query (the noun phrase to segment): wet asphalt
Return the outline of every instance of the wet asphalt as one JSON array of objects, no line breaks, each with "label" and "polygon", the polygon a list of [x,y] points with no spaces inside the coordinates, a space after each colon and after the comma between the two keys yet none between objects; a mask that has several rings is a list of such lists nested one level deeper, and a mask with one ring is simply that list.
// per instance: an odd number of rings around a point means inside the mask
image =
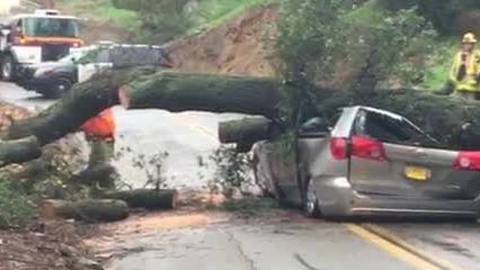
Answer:
[{"label": "wet asphalt", "polygon": [[[229,269],[281,270],[298,269],[316,270],[377,269],[439,269],[420,263],[412,263],[405,254],[374,237],[353,232],[349,224],[287,217],[279,220],[261,218],[216,222],[197,227],[160,229],[116,243],[118,249],[131,251],[113,259],[108,269],[125,270],[138,270]],[[150,155],[165,150],[170,154],[166,161],[166,172],[167,184],[173,187],[186,187],[201,188],[207,186],[207,180],[213,172],[211,167],[199,166],[199,155],[206,159],[219,145],[215,135],[219,121],[243,117],[235,114],[215,114],[194,112],[174,114],[158,110],[125,111],[121,108],[115,108],[118,130],[116,150],[117,154],[127,147],[133,149],[122,154],[115,163],[125,181],[136,188],[144,185],[146,179],[145,172],[132,166],[132,158],[141,154]],[[480,227],[475,223],[448,222],[406,221],[376,224],[416,249],[448,263],[452,268],[442,268],[473,270],[480,269]],[[0,98],[7,101],[35,110],[42,110],[53,104],[55,100],[46,100],[11,84],[0,83]]]}]

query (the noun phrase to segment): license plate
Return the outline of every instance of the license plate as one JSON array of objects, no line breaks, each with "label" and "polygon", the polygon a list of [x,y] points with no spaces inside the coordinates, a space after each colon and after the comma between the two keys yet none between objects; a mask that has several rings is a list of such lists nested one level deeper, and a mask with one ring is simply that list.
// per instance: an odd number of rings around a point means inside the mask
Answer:
[{"label": "license plate", "polygon": [[405,168],[405,176],[410,179],[416,181],[426,181],[431,177],[431,173],[430,170],[425,168],[412,166],[409,166]]}]

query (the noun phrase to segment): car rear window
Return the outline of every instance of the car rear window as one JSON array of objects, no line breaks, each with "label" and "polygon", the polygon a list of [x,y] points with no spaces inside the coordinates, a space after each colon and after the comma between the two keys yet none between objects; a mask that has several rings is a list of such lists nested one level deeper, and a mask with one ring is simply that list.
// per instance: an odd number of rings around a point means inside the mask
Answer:
[{"label": "car rear window", "polygon": [[388,115],[374,112],[360,111],[355,123],[354,130],[354,134],[367,136],[383,142],[397,144],[438,148],[442,148],[442,145],[436,140],[421,130],[409,121],[402,118],[395,118]]}]

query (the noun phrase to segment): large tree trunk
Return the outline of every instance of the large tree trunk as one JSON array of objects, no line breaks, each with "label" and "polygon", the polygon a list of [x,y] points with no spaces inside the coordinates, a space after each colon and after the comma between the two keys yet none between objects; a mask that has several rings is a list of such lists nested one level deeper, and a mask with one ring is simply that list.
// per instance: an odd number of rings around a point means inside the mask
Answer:
[{"label": "large tree trunk", "polygon": [[[284,99],[283,91],[296,91],[295,85],[285,85],[274,79],[266,79],[171,72],[157,72],[153,69],[137,69],[119,70],[102,74],[85,83],[75,86],[71,93],[36,117],[15,123],[7,132],[4,138],[13,139],[35,136],[41,145],[52,142],[79,128],[85,121],[99,113],[106,108],[121,102],[125,107],[132,109],[155,108],[177,112],[191,110],[217,112],[234,112],[265,116],[278,121],[282,113],[280,106],[293,103]],[[396,112],[407,117],[426,131],[450,146],[469,149],[480,149],[480,102],[467,102],[459,98],[435,95],[427,92],[411,90],[402,91],[386,90],[367,91],[369,96],[362,95],[362,91],[357,92],[335,91],[319,91],[316,112],[304,113],[308,115],[316,114],[328,118],[337,113],[338,108],[351,105],[367,105]]]},{"label": "large tree trunk", "polygon": [[37,137],[41,145],[50,143],[76,130],[90,118],[97,115],[106,108],[119,104],[118,89],[122,86],[121,97],[124,105],[132,109],[154,108],[168,110],[174,112],[191,110],[200,111],[223,112],[234,112],[263,115],[273,117],[277,116],[277,106],[281,96],[279,91],[280,83],[275,80],[235,77],[216,75],[187,74],[175,72],[160,72],[153,74],[155,70],[151,69],[127,69],[118,71],[103,73],[88,81],[75,86],[70,93],[54,105],[35,117],[17,122],[3,136],[6,140],[16,139],[32,135]]},{"label": "large tree trunk", "polygon": [[151,76],[142,81],[135,81],[122,88],[120,94],[123,106],[130,109],[157,108],[173,112],[188,111],[233,112],[260,115],[273,118],[278,116],[278,106],[281,99],[281,84],[278,80],[247,77],[238,77],[217,75],[195,74],[189,74],[173,72],[162,72]]}]

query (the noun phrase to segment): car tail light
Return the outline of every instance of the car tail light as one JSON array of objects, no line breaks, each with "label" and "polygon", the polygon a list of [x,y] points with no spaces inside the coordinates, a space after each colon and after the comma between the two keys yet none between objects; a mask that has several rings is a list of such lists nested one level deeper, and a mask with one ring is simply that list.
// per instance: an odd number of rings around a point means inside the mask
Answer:
[{"label": "car tail light", "polygon": [[373,160],[379,161],[383,161],[387,160],[386,153],[382,142],[373,139],[360,136],[353,136],[352,138],[351,155],[356,157]]},{"label": "car tail light", "polygon": [[333,157],[338,160],[342,160],[348,158],[348,140],[344,138],[332,138],[330,141],[330,150]]},{"label": "car tail light", "polygon": [[459,153],[454,163],[454,167],[457,169],[462,170],[469,170],[480,171],[480,152],[473,152],[465,151],[463,152],[459,152]]}]

